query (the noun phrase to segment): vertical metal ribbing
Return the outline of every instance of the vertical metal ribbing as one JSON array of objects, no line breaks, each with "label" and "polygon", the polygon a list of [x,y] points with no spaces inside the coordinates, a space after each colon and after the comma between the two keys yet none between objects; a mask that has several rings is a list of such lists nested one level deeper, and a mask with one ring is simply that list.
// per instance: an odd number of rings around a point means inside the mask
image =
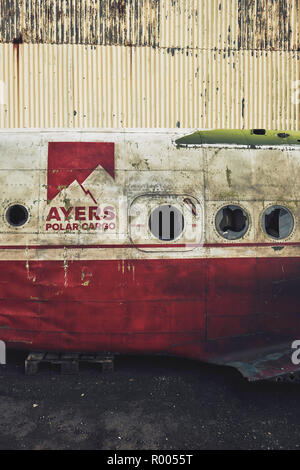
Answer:
[{"label": "vertical metal ribbing", "polygon": [[[264,16],[270,33],[266,35],[255,17],[246,22],[241,13],[241,6],[245,6],[248,0],[233,0],[226,2],[215,0],[195,0],[171,2],[128,1],[124,11],[111,11],[111,0],[101,3],[97,0],[82,2],[24,0],[20,2],[11,0],[16,16],[4,19],[6,2],[0,2],[1,29],[0,36],[0,78],[6,86],[6,103],[1,104],[0,128],[25,127],[97,128],[101,127],[216,128],[243,128],[256,127],[297,129],[299,125],[299,107],[292,102],[293,83],[299,79],[299,54],[296,49],[299,39],[299,2],[292,0],[286,10],[288,17],[277,19],[279,7],[264,0],[256,0],[253,10],[267,6],[269,14]],[[276,26],[280,29],[280,37],[276,37]],[[14,36],[15,42],[5,43]],[[287,24],[292,30],[287,34]],[[22,30],[22,38],[16,36]],[[257,49],[259,44],[266,48]]]}]

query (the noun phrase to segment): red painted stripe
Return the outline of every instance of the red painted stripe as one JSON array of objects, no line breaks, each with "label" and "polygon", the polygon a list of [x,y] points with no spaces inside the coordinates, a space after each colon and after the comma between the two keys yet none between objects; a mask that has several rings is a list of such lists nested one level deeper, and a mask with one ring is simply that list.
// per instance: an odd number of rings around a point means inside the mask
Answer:
[{"label": "red painted stripe", "polygon": [[240,349],[257,347],[259,335],[263,334],[270,339],[274,334],[289,335],[291,341],[300,337],[300,260],[296,257],[259,259],[254,257],[247,259],[187,259],[126,260],[122,270],[119,260],[89,261],[70,261],[66,270],[63,261],[30,261],[28,266],[22,261],[0,261],[0,338],[12,345],[41,349],[134,352],[167,352],[202,359],[232,351],[236,338],[240,338]]},{"label": "red painted stripe", "polygon": [[60,249],[64,248],[69,249],[108,249],[148,248],[195,248],[199,247],[210,248],[229,248],[262,247],[275,247],[279,246],[283,247],[290,246],[300,246],[300,242],[275,242],[273,243],[219,243],[197,244],[106,244],[84,245],[0,245],[0,250],[22,250],[27,249],[31,250],[38,249]]},{"label": "red painted stripe", "polygon": [[125,249],[138,247],[139,248],[172,248],[176,247],[185,248],[188,246],[184,244],[180,245],[168,245],[160,244],[162,245],[154,244],[142,244],[138,245],[130,244],[97,244],[93,245],[27,245],[29,246],[23,245],[0,245],[0,249],[33,249],[60,249],[64,248],[69,249],[94,249],[121,248]]}]

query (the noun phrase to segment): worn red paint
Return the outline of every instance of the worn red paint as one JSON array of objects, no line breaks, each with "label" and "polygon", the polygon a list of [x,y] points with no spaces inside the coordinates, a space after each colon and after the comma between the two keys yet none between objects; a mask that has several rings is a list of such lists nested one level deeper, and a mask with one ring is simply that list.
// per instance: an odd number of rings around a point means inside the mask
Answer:
[{"label": "worn red paint", "polygon": [[300,326],[299,310],[300,294],[300,258],[241,259],[189,259],[69,261],[67,275],[62,261],[33,261],[28,264],[22,261],[0,261],[0,338],[11,345],[36,349],[94,351],[104,351],[175,354],[203,360],[212,360],[237,349],[240,351],[278,342],[278,337],[292,342]]},{"label": "worn red paint", "polygon": [[87,142],[50,142],[48,150],[48,172],[47,199],[50,201],[54,199],[63,187],[67,187],[76,180],[81,186],[84,192],[90,195],[94,202],[93,196],[89,191],[84,189],[82,185],[86,179],[99,165],[110,174],[111,177],[114,178],[114,143],[100,142],[101,143]]}]

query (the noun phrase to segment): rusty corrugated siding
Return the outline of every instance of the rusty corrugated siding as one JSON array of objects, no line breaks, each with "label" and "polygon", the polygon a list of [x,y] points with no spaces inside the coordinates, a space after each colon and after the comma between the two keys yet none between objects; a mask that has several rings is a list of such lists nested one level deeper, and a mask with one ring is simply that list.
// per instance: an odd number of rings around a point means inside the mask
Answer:
[{"label": "rusty corrugated siding", "polygon": [[[33,43],[143,46],[181,48],[216,48],[274,50],[300,50],[297,16],[299,12],[298,0],[191,0],[187,1],[177,0],[6,0],[0,0],[0,13],[1,19],[0,42],[20,42]],[[172,28],[169,38],[164,37],[164,27],[167,31],[168,26]]]},{"label": "rusty corrugated siding", "polygon": [[240,0],[238,5],[239,25],[239,31],[238,48],[254,50],[276,50],[287,51],[291,50],[298,51],[300,47],[299,31],[298,26],[299,4],[299,0]]},{"label": "rusty corrugated siding", "polygon": [[261,127],[295,129],[299,128],[298,108],[292,100],[294,82],[299,79],[299,1],[243,0],[97,0],[76,1],[0,0],[0,80],[4,82],[5,98],[0,107],[0,127],[81,127],[92,128],[103,127],[216,128],[238,128]]},{"label": "rusty corrugated siding", "polygon": [[1,0],[1,42],[17,42],[59,44],[121,45],[137,46],[148,45],[154,46],[159,42],[160,28],[160,0],[49,0],[45,1],[37,0]]}]

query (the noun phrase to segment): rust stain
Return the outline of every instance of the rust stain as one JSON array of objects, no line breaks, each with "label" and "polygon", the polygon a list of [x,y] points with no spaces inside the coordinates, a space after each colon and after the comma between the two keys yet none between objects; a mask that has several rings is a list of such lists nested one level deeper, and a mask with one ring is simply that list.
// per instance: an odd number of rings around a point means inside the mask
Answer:
[{"label": "rust stain", "polygon": [[19,47],[18,46],[23,43],[23,38],[21,33],[19,33],[19,35],[17,37],[13,38],[12,43],[13,41],[14,46],[18,51]]},{"label": "rust stain", "polygon": [[89,286],[90,283],[92,279],[93,275],[93,273],[91,272],[86,272],[84,269],[81,273],[81,285],[85,287]]},{"label": "rust stain", "polygon": [[14,38],[13,43],[13,47],[14,61],[16,65],[16,89],[17,99],[16,103],[17,107],[17,115],[19,115],[19,109],[20,83],[20,53],[19,46],[23,41],[22,36],[19,36],[19,38]]},{"label": "rust stain", "polygon": [[111,8],[116,11],[121,15],[119,16],[124,16],[126,11],[126,0],[114,0],[116,1],[112,1]]},{"label": "rust stain", "polygon": [[[238,24],[239,28],[238,45],[238,49],[259,50],[299,50],[299,42],[298,37],[295,45],[292,41],[292,14],[291,2],[288,0],[239,0],[238,5]],[[296,17],[299,15],[299,9],[298,0],[295,5],[297,11],[293,13]]]},{"label": "rust stain", "polygon": [[113,45],[148,46],[154,47],[159,45],[160,29],[160,8],[161,0],[129,0],[87,0],[83,2],[75,0],[63,1],[50,0],[44,3],[39,0],[21,0],[17,2],[10,0],[1,3],[0,42],[29,43],[68,44]]},{"label": "rust stain", "polygon": [[[165,18],[162,12],[168,3],[161,0],[97,0],[80,1],[76,0],[49,0],[45,2],[38,0],[1,0],[0,42],[66,44],[115,45],[161,47],[161,22],[170,17]],[[299,50],[300,42],[297,32],[293,30],[294,19],[299,17],[299,0],[238,0],[238,12],[236,20],[238,24],[238,42],[234,45],[236,49],[261,50]],[[185,8],[185,4],[176,0],[170,2],[171,8],[176,10],[176,14],[182,15]],[[226,39],[229,53],[233,45],[232,27],[230,24],[226,31]],[[190,14],[197,24],[200,11],[195,7]],[[174,54],[180,44],[172,44],[168,52]],[[218,10],[222,13],[222,5],[220,1]],[[188,46],[193,48],[193,43]]]}]

